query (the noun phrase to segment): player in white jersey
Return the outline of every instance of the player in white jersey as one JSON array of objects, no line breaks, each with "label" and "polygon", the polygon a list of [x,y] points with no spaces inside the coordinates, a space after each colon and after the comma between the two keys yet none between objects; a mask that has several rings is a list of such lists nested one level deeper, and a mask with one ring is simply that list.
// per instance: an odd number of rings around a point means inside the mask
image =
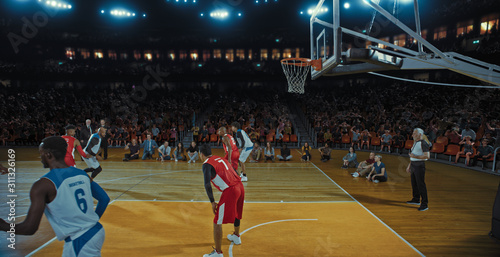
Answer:
[{"label": "player in white jersey", "polygon": [[250,138],[245,131],[241,129],[241,126],[239,122],[234,122],[231,124],[231,128],[235,135],[236,140],[239,150],[240,154],[239,161],[241,168],[242,166],[242,171],[240,175],[243,182],[248,181],[248,179],[246,175],[245,164],[246,161],[253,149],[254,144]]},{"label": "player in white jersey", "polygon": [[91,178],[94,179],[102,170],[97,158],[101,159],[97,154],[99,153],[101,146],[102,139],[104,139],[106,135],[106,127],[100,127],[97,133],[92,134],[88,141],[87,145],[84,150],[88,158],[83,158],[89,168],[85,169],[85,172],[91,172]]},{"label": "player in white jersey", "polygon": [[[18,224],[8,223],[0,218],[0,230],[19,235],[32,235],[37,231],[44,212],[55,233],[58,240],[65,241],[62,257],[85,256],[101,256],[101,250],[104,240],[104,230],[99,220],[105,211],[110,199],[104,190],[96,183],[92,181],[84,171],[67,165],[64,160],[67,146],[66,141],[61,137],[55,136],[43,139],[39,149],[40,155],[44,168],[50,168],[50,171],[33,184],[30,193],[31,204],[26,217],[24,221]],[[93,198],[98,200],[96,209],[93,208]],[[10,217],[9,221],[14,222],[16,217]]]}]

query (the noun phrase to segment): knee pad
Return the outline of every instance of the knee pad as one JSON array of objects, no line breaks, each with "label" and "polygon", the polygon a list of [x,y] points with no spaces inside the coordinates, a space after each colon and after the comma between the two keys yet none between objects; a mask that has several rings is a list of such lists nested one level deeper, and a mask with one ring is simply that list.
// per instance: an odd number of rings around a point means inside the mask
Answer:
[{"label": "knee pad", "polygon": [[240,220],[236,218],[235,219],[234,226],[237,227],[241,226],[240,225]]}]

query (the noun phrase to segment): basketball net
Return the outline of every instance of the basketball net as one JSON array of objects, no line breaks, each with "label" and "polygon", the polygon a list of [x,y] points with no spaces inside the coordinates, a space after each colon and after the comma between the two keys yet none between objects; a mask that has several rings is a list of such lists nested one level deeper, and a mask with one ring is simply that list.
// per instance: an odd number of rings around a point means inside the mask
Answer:
[{"label": "basketball net", "polygon": [[312,60],[305,58],[289,58],[281,60],[281,64],[288,83],[288,92],[292,93],[305,94],[305,82],[311,66],[312,66],[317,70],[321,70],[321,60]]}]

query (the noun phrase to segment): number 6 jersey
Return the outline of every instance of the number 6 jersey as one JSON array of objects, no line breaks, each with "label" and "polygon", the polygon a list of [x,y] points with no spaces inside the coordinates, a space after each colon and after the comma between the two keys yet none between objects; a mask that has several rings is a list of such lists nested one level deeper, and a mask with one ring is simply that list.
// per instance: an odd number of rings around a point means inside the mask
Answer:
[{"label": "number 6 jersey", "polygon": [[54,231],[59,241],[64,240],[69,236],[72,238],[77,238],[83,234],[89,229],[93,227],[99,220],[99,215],[94,211],[92,190],[91,187],[91,181],[87,174],[82,170],[72,167],[61,169],[53,169],[41,178],[48,179],[53,182],[57,192],[57,194],[53,201],[47,204],[44,212]]}]

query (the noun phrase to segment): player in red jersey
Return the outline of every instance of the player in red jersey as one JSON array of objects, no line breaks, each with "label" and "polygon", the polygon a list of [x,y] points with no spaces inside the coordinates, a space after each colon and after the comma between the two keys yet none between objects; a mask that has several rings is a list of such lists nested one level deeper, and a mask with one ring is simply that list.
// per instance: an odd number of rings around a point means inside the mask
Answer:
[{"label": "player in red jersey", "polygon": [[65,157],[65,162],[68,166],[72,167],[76,167],[76,164],[74,158],[74,149],[76,148],[79,153],[83,158],[87,158],[87,156],[83,150],[79,140],[74,137],[76,127],[73,125],[69,125],[65,128],[66,130],[66,135],[62,136],[65,140],[68,145],[67,147],[67,151]]},{"label": "player in red jersey", "polygon": [[238,169],[238,165],[240,154],[236,142],[232,136],[228,134],[227,135],[227,131],[225,127],[221,127],[218,131],[218,135],[222,140],[226,154],[224,158],[229,161],[229,162],[235,171]]},{"label": "player in red jersey", "polygon": [[[199,148],[200,156],[204,162],[202,167],[204,176],[205,189],[212,205],[212,209],[215,216],[213,221],[214,225],[214,236],[215,248],[213,252],[209,254],[205,254],[204,257],[223,257],[222,248],[222,224],[234,223],[234,233],[227,236],[228,240],[237,245],[241,244],[241,239],[239,234],[240,230],[240,221],[242,218],[244,199],[244,188],[239,176],[226,159],[217,156],[213,156],[211,150],[210,146],[205,144]],[[215,202],[210,181],[222,194],[218,203]]]}]

